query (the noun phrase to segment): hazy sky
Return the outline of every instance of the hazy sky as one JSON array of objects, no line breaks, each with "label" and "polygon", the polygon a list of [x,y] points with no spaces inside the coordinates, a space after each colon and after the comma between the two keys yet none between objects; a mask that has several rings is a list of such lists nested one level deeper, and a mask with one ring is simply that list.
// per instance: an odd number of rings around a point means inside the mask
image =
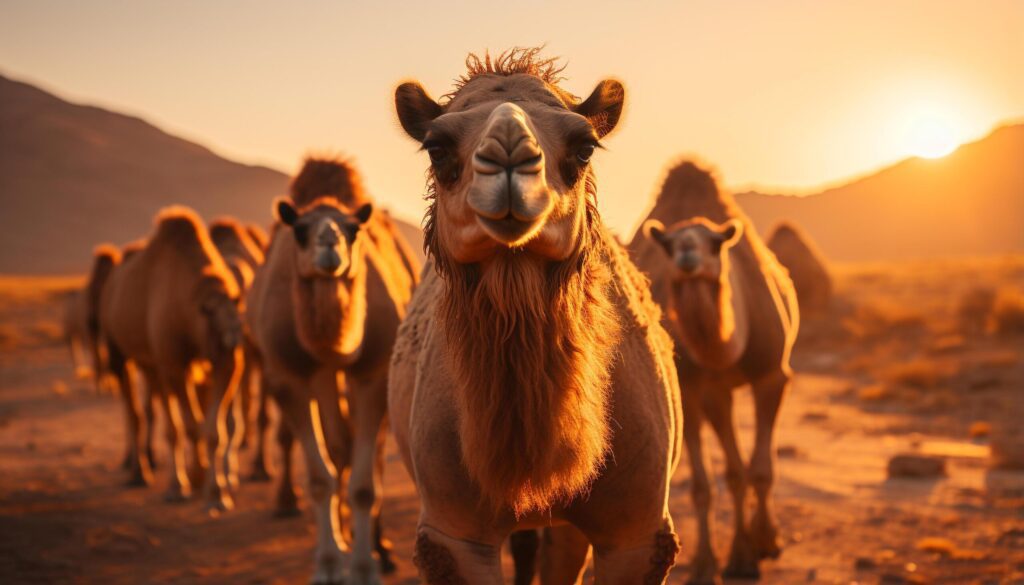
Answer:
[{"label": "hazy sky", "polygon": [[231,158],[294,172],[304,152],[339,152],[354,156],[373,194],[405,217],[420,218],[426,156],[401,132],[393,112],[392,91],[398,80],[417,77],[437,97],[462,72],[466,52],[546,43],[549,53],[567,58],[568,90],[585,97],[601,77],[616,76],[627,85],[627,110],[619,130],[605,141],[610,150],[595,155],[602,209],[614,228],[627,231],[642,211],[669,161],[691,153],[716,166],[728,185],[803,192],[862,173],[913,154],[945,150],[947,142],[977,139],[1002,121],[1024,119],[1024,0],[941,0],[600,2],[518,0],[511,3],[462,2],[194,1],[93,0],[89,1],[0,0],[0,73],[33,82],[64,97],[139,115],[174,133],[198,141]]}]

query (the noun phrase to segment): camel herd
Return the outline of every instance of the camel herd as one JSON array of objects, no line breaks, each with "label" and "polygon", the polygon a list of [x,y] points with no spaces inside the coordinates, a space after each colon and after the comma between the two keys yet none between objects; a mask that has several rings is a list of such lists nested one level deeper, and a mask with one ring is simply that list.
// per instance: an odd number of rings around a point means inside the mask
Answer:
[{"label": "camel herd", "polygon": [[[439,101],[414,81],[399,85],[394,100],[401,126],[429,157],[423,269],[386,212],[375,207],[350,162],[310,158],[292,183],[290,195],[275,201],[269,239],[260,228],[223,218],[207,226],[195,212],[178,206],[161,210],[147,239],[123,247],[99,246],[85,287],[69,298],[66,323],[76,364],[90,354],[98,387],[113,379],[125,410],[125,466],[132,486],[153,483],[155,414],[162,411],[169,453],[168,501],[199,497],[214,514],[229,511],[239,486],[238,451],[243,445],[253,452],[252,480],[269,480],[269,403],[281,414],[276,436],[283,463],[278,475],[276,511],[284,516],[298,511],[291,452],[296,439],[303,453],[317,531],[312,583],[375,584],[395,566],[380,520],[385,440],[389,427],[421,500],[413,559],[424,582],[436,585],[503,583],[500,549],[510,539],[518,583],[578,584],[589,560],[597,583],[664,583],[680,549],[668,503],[670,479],[686,447],[699,532],[689,582],[720,583],[720,575],[757,577],[759,560],[781,554],[771,506],[774,420],[792,376],[788,361],[798,327],[797,290],[785,270],[732,199],[708,172],[687,161],[671,169],[647,219],[625,246],[602,223],[591,156],[620,121],[626,91],[617,80],[602,80],[585,100],[561,88],[561,68],[532,49],[515,49],[494,58],[469,56],[467,71]],[[699,432],[706,419],[724,449],[736,530],[728,560],[721,571],[712,547],[711,488]],[[753,389],[757,436],[748,464],[739,452],[732,414],[733,390],[747,384]],[[745,518],[748,486],[757,497],[753,517]]]}]

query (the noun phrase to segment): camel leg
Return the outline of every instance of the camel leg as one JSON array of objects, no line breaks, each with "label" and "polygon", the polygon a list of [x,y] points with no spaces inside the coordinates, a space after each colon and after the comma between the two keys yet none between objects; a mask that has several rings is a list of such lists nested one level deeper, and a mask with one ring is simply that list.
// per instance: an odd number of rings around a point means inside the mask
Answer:
[{"label": "camel leg", "polygon": [[251,417],[253,386],[253,364],[250,352],[245,352],[239,387],[236,397],[238,404],[236,408],[237,428],[240,435],[238,442],[240,448],[246,448],[250,442],[250,435],[252,428],[250,423]]},{"label": "camel leg", "polygon": [[82,342],[77,336],[70,336],[68,340],[69,349],[76,379],[83,380],[92,377],[92,370],[86,365],[86,361],[84,357],[85,353]]},{"label": "camel leg", "polygon": [[700,385],[687,382],[684,386],[681,382],[684,441],[691,469],[691,497],[695,508],[698,526],[698,538],[695,553],[691,564],[688,585],[708,585],[721,583],[718,564],[712,546],[710,506],[711,507],[711,486],[705,466],[701,429],[704,416],[700,398],[701,390]]},{"label": "camel leg", "polygon": [[503,580],[499,545],[467,541],[451,537],[421,520],[417,532],[414,554],[414,561],[418,569],[422,582],[427,585],[503,585]]},{"label": "camel leg", "polygon": [[231,439],[228,433],[228,418],[231,413],[241,371],[242,360],[241,349],[237,349],[215,361],[212,374],[212,382],[208,387],[209,392],[204,396],[206,409],[203,419],[209,466],[206,477],[205,492],[207,510],[212,513],[222,512],[232,509],[234,505],[230,492],[228,463],[231,456]]},{"label": "camel leg", "polygon": [[[374,548],[378,555],[381,573],[388,576],[397,570],[397,566],[392,557],[393,543],[383,535],[381,515],[382,506],[378,506],[373,516]],[[386,462],[386,454],[385,449],[387,434],[386,421],[379,436],[379,443],[377,447],[375,462],[375,484],[383,487],[383,479]]]},{"label": "camel leg", "polygon": [[110,352],[111,356],[110,363],[111,370],[117,378],[125,413],[126,431],[126,456],[125,461],[131,473],[128,485],[133,486],[145,486],[151,484],[153,479],[150,463],[143,446],[144,438],[147,431],[144,422],[142,409],[135,391],[132,374],[127,361],[117,348],[111,347]]},{"label": "camel leg", "polygon": [[590,550],[590,544],[585,535],[573,526],[569,525],[544,528],[540,552],[540,585],[577,585],[582,582],[583,573]]},{"label": "camel leg", "polygon": [[[269,464],[266,448],[266,436],[270,421],[268,411],[269,389],[266,377],[261,370],[259,377],[259,383],[256,389],[257,394],[254,398],[256,403],[255,450],[252,470],[249,477],[250,481],[261,482],[270,481]],[[278,433],[278,440],[284,450],[285,446],[281,441],[280,434],[285,427],[282,423]],[[288,449],[294,440],[288,430]],[[285,460],[290,466],[290,452],[285,452]],[[290,481],[290,471],[287,475]]]},{"label": "camel leg", "polygon": [[774,479],[774,429],[777,415],[783,397],[790,383],[791,376],[781,371],[752,385],[755,404],[756,426],[756,435],[755,444],[750,463],[749,476],[757,497],[757,505],[751,524],[751,532],[756,553],[761,558],[776,558],[782,553],[777,538],[777,531],[771,510],[770,493]]},{"label": "camel leg", "polygon": [[[639,583],[650,584],[664,584],[679,552],[679,544],[673,530],[671,518],[665,518],[662,528],[652,527],[651,536],[647,544],[630,548],[610,549],[595,547],[594,561],[595,585],[623,585]],[[641,544],[643,540],[633,540],[632,544]]]},{"label": "camel leg", "polygon": [[337,512],[338,506],[338,476],[332,463],[329,459],[320,421],[319,406],[315,400],[309,400],[305,392],[300,396],[290,388],[279,394],[278,401],[283,415],[302,445],[309,477],[309,493],[314,505],[317,525],[317,544],[314,560],[314,574],[310,582],[317,585],[343,584],[345,545],[341,536]]},{"label": "camel leg", "polygon": [[237,394],[230,402],[230,407],[226,419],[226,424],[228,443],[223,462],[228,486],[232,492],[237,492],[240,486],[239,473],[239,454],[245,435],[245,425],[243,420],[242,401]]},{"label": "camel leg", "polygon": [[537,569],[537,558],[540,546],[540,529],[528,529],[514,532],[509,536],[509,545],[514,567],[514,585],[532,585]]},{"label": "camel leg", "polygon": [[380,583],[376,562],[373,557],[375,534],[373,519],[379,515],[381,504],[381,478],[377,470],[378,453],[382,450],[385,430],[384,422],[387,412],[387,379],[385,375],[373,380],[350,379],[347,395],[350,408],[350,422],[352,430],[352,471],[349,479],[348,494],[352,512],[353,552],[350,582],[359,585]]},{"label": "camel leg", "polygon": [[152,374],[152,378],[147,377],[146,382],[146,394],[144,402],[145,440],[145,450],[151,469],[157,469],[157,465],[154,453],[154,442],[153,438],[156,418],[155,409],[156,403],[159,399],[159,395],[161,391],[159,377],[154,370]]},{"label": "camel leg", "polygon": [[293,455],[294,435],[287,421],[282,420],[277,431],[277,439],[282,455],[282,471],[279,479],[274,516],[279,518],[292,517],[300,515],[299,503],[293,473]]},{"label": "camel leg", "polygon": [[723,574],[730,578],[759,578],[757,559],[746,521],[746,496],[748,489],[746,472],[736,439],[733,415],[733,393],[731,388],[719,387],[705,384],[702,396],[705,417],[711,425],[719,439],[726,458],[726,481],[733,500],[734,524],[734,534],[728,562]]},{"label": "camel leg", "polygon": [[191,495],[191,483],[186,470],[186,464],[184,440],[184,424],[182,410],[188,410],[188,405],[183,406],[180,399],[186,392],[186,380],[182,374],[176,372],[162,375],[163,384],[160,393],[165,414],[165,430],[168,443],[170,448],[172,464],[170,472],[170,484],[165,494],[165,500],[173,502],[183,502]]},{"label": "camel leg", "polygon": [[183,417],[185,433],[192,447],[192,464],[189,470],[190,483],[195,486],[201,486],[205,484],[206,473],[210,465],[205,436],[203,432],[204,422],[203,405],[207,403],[204,398],[210,394],[209,379],[200,383],[190,382],[175,390]]}]

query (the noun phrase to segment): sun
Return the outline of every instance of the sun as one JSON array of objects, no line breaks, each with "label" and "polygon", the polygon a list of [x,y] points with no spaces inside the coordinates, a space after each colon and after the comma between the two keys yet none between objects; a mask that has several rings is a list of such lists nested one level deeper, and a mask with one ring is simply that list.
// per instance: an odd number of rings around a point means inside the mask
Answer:
[{"label": "sun", "polygon": [[909,153],[922,158],[933,159],[945,156],[954,151],[959,145],[951,124],[942,118],[934,116],[923,116],[912,121],[908,126],[906,138],[906,146]]}]

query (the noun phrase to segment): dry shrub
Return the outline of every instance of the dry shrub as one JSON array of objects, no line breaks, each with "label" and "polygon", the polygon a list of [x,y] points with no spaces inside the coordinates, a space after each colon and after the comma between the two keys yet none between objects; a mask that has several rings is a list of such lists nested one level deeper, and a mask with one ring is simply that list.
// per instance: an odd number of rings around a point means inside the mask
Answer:
[{"label": "dry shrub", "polygon": [[991,325],[995,332],[1004,335],[1017,335],[1024,334],[1024,295],[1018,290],[1010,288],[1002,288],[997,295],[991,313]]},{"label": "dry shrub", "polygon": [[963,331],[971,333],[979,333],[985,331],[990,316],[995,305],[996,297],[996,290],[991,287],[976,287],[967,291],[960,299],[957,309],[957,314]]},{"label": "dry shrub", "polygon": [[19,345],[20,336],[17,328],[8,323],[0,323],[0,350],[8,351],[13,349]]},{"label": "dry shrub", "polygon": [[865,339],[875,339],[891,336],[906,336],[920,333],[924,331],[926,322],[924,314],[918,310],[907,307],[888,300],[879,299],[864,303],[856,308],[851,316],[843,320],[843,326],[854,338]]},{"label": "dry shrub", "polygon": [[63,340],[63,329],[58,322],[51,320],[41,320],[32,324],[29,328],[29,333],[33,341],[33,345],[40,346],[47,346],[60,344]]},{"label": "dry shrub", "polygon": [[891,365],[885,370],[884,378],[892,383],[920,389],[927,389],[936,387],[949,376],[948,367],[941,363],[927,358],[917,358],[910,361]]}]

